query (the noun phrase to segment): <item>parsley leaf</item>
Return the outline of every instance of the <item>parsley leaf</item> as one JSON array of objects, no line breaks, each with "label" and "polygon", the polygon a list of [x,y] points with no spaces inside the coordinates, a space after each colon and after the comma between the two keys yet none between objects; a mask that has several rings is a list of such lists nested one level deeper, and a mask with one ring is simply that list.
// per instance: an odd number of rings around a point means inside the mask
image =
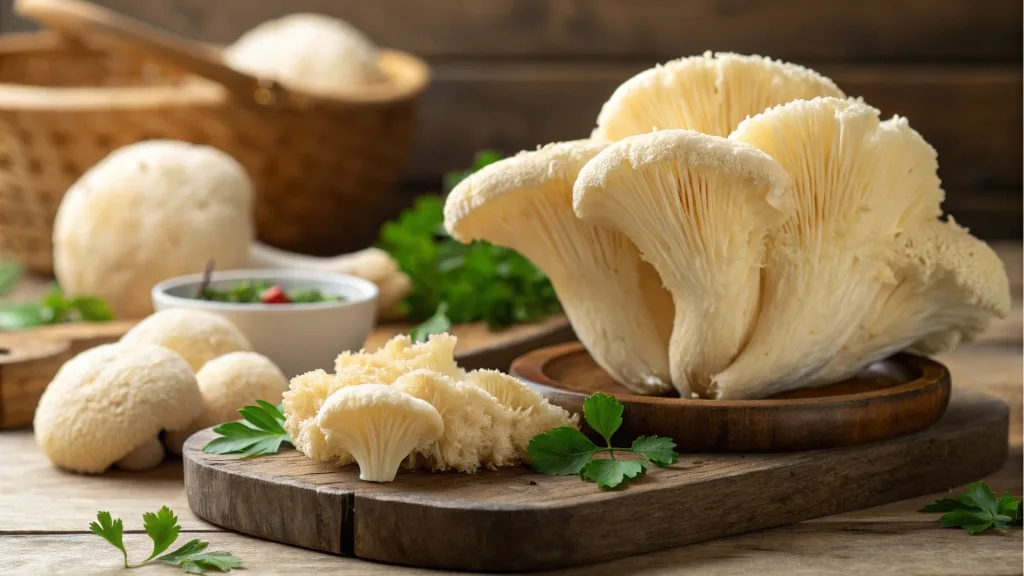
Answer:
[{"label": "parsley leaf", "polygon": [[437,308],[433,316],[414,328],[410,333],[411,338],[414,343],[418,343],[426,341],[429,336],[433,334],[438,334],[446,332],[451,328],[452,323],[446,314],[448,307],[447,302],[442,302]]},{"label": "parsley leaf", "polygon": [[639,436],[633,443],[630,449],[633,453],[641,455],[654,464],[658,466],[667,466],[676,463],[678,456],[674,450],[675,444],[671,439],[662,437],[652,436]]},{"label": "parsley leaf", "polygon": [[[444,314],[450,323],[485,322],[492,330],[517,323],[539,321],[560,311],[561,307],[550,282],[531,262],[513,250],[482,242],[463,244],[450,237],[445,230],[443,213],[444,197],[440,195],[426,195],[419,198],[395,220],[382,226],[378,242],[379,247],[389,253],[412,282],[412,290],[401,305],[402,311],[412,323],[433,320],[443,302],[447,304]],[[472,172],[502,158],[496,152],[483,152],[477,155],[472,170],[450,174],[446,179],[446,192]]]},{"label": "parsley leaf", "polygon": [[538,435],[532,438],[527,447],[527,452],[532,458],[531,465],[539,472],[549,475],[563,475],[578,474],[584,466],[599,449],[593,442],[577,429],[566,426],[551,429],[545,434]]},{"label": "parsley leaf", "polygon": [[600,488],[605,489],[615,488],[628,478],[633,479],[644,473],[646,466],[642,461],[634,460],[619,460],[611,458],[589,460],[579,474],[582,479],[596,482]]},{"label": "parsley leaf", "polygon": [[[629,448],[616,448],[611,446],[611,437],[621,427],[624,408],[613,396],[596,392],[584,401],[584,418],[588,425],[604,438],[606,446],[598,446],[577,429],[569,427],[559,427],[533,437],[527,446],[527,452],[531,465],[536,471],[548,475],[569,475],[578,474],[581,479],[596,482],[601,489],[616,488],[628,479],[633,479],[644,473],[648,467],[648,463],[661,467],[676,463],[678,456],[675,451],[675,444],[671,439],[654,436],[639,436]],[[615,452],[629,452],[644,459],[620,460],[615,457]],[[609,458],[594,459],[598,452],[608,452]]]},{"label": "parsley leaf", "polygon": [[43,325],[77,321],[100,322],[112,320],[113,314],[105,302],[98,298],[86,296],[67,298],[55,284],[39,302],[24,302],[0,305],[0,330],[4,331],[25,329]]},{"label": "parsley leaf", "polygon": [[228,552],[204,552],[210,543],[194,539],[188,542],[176,550],[162,556],[155,557],[170,547],[177,539],[181,529],[176,516],[168,507],[163,506],[158,512],[143,514],[144,529],[153,542],[153,553],[139,564],[129,565],[126,551],[123,544],[123,522],[119,519],[112,519],[109,512],[102,511],[97,514],[97,521],[90,524],[90,530],[103,538],[122,551],[124,568],[137,568],[153,562],[158,562],[181,567],[186,573],[203,574],[210,569],[226,572],[243,565],[242,561]]},{"label": "parsley leaf", "polygon": [[976,534],[991,528],[1003,530],[1008,529],[1012,526],[1021,524],[1020,500],[1007,493],[998,499],[986,482],[976,482],[968,485],[965,493],[952,498],[942,498],[922,508],[919,512],[928,513],[938,512],[944,513],[939,522],[944,527],[961,527],[971,534]]},{"label": "parsley leaf", "polygon": [[177,518],[168,507],[163,506],[157,513],[143,513],[144,528],[146,532],[153,541],[154,545],[153,553],[143,562],[147,562],[170,547],[179,535],[180,529]]},{"label": "parsley leaf", "polygon": [[602,436],[610,446],[611,438],[621,425],[624,408],[613,396],[599,392],[596,392],[584,401],[584,413],[587,424]]},{"label": "parsley leaf", "polygon": [[244,420],[222,424],[213,428],[214,432],[221,435],[203,446],[203,452],[215,454],[238,454],[242,459],[277,453],[280,449],[282,443],[292,443],[287,431],[283,428],[284,417],[282,406],[275,406],[263,400],[257,400],[257,406],[246,406],[239,410]]},{"label": "parsley leaf", "polygon": [[128,566],[127,553],[123,543],[123,523],[121,519],[112,519],[111,514],[107,511],[100,511],[97,515],[97,521],[90,523],[89,527],[92,532],[103,538],[122,552],[124,565],[127,569]]}]

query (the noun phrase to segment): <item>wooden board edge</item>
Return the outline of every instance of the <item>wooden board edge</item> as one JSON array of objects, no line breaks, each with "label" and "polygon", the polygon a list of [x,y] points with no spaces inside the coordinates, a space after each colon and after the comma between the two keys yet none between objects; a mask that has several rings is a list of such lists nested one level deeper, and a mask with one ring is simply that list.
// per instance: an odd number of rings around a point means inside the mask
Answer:
[{"label": "wooden board edge", "polygon": [[[306,493],[330,496],[315,505],[344,505],[342,534],[352,534],[351,554],[356,557],[395,564],[454,570],[479,570],[501,572],[554,569],[589,564],[865,508],[948,489],[982,477],[1002,467],[1008,452],[1009,409],[1003,401],[986,394],[969,390],[956,392],[955,421],[931,433],[925,432],[885,442],[786,457],[786,464],[749,473],[740,495],[728,475],[703,479],[682,489],[677,484],[618,492],[616,505],[608,506],[612,494],[574,505],[464,508],[457,504],[429,506],[398,496],[362,496],[356,491],[341,499],[330,486],[305,487]],[[186,483],[190,507],[200,517],[223,527],[287,543],[322,550],[326,547],[304,536],[284,536],[268,532],[265,526],[239,525],[232,511],[259,509],[271,495],[234,487],[235,482],[254,482],[243,473],[224,470],[233,462],[203,462],[199,446],[209,438],[194,435],[185,449]],[[744,522],[721,522],[721,510],[738,505],[751,514]],[[290,506],[286,511],[298,525],[306,521]],[[219,494],[219,504],[204,503],[203,494]],[[799,476],[816,480],[795,485],[792,480],[799,465]],[[217,488],[194,489],[195,481]]]}]

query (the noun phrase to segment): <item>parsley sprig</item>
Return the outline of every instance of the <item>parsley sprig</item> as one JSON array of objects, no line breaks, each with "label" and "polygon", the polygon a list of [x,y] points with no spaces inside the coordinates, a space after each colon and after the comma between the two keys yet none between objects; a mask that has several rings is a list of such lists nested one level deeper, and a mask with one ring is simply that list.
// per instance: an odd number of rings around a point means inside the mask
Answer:
[{"label": "parsley sprig", "polygon": [[243,459],[278,453],[283,443],[293,444],[290,437],[283,427],[285,419],[282,406],[275,406],[263,400],[256,400],[257,406],[248,405],[238,410],[244,420],[221,424],[213,428],[214,432],[221,435],[203,446],[203,452],[215,454],[237,454]]},{"label": "parsley sprig", "polygon": [[[102,322],[112,320],[114,315],[104,301],[96,297],[82,296],[70,298],[64,295],[59,286],[54,285],[40,301],[10,303],[0,304],[0,331],[20,330],[45,325],[76,321],[93,322]],[[13,280],[4,277],[0,283],[9,284]],[[4,289],[12,289],[8,286],[0,286]],[[11,273],[0,271],[0,275]]]},{"label": "parsley sprig", "polygon": [[[606,446],[598,446],[577,429],[570,427],[559,427],[534,437],[526,447],[534,469],[546,475],[579,475],[581,479],[596,482],[601,489],[615,488],[627,480],[641,476],[650,464],[662,467],[674,464],[679,456],[675,451],[675,444],[671,439],[654,436],[641,436],[634,440],[630,448],[612,448],[611,438],[621,425],[624,408],[613,396],[598,392],[588,397],[584,403],[584,418],[591,428],[603,437]],[[625,460],[615,458],[616,452],[624,452],[642,458]],[[594,458],[606,452],[609,458]]]},{"label": "parsley sprig", "polygon": [[192,574],[203,574],[210,569],[225,572],[242,566],[243,562],[229,552],[205,552],[210,543],[196,539],[191,540],[172,552],[162,555],[178,538],[181,528],[175,515],[168,507],[163,506],[158,512],[143,514],[144,530],[153,542],[153,551],[144,561],[130,565],[123,541],[123,523],[121,519],[113,518],[109,512],[103,511],[98,512],[96,521],[89,524],[90,530],[121,551],[125,568],[136,568],[155,562],[181,567],[186,572]]},{"label": "parsley sprig", "polygon": [[[412,282],[412,291],[401,305],[402,311],[411,322],[423,322],[420,333],[440,325],[484,321],[492,330],[517,323],[538,321],[558,312],[561,308],[550,282],[531,262],[513,250],[482,242],[463,244],[450,237],[443,226],[444,197],[440,195],[427,195],[419,198],[394,221],[386,223],[381,230],[378,245],[392,256]],[[445,193],[474,171],[501,159],[500,155],[491,150],[476,154],[473,169],[446,175]]]},{"label": "parsley sprig", "polygon": [[1008,492],[998,499],[987,483],[982,481],[970,484],[964,493],[954,497],[939,499],[921,509],[921,513],[943,513],[940,519],[942,527],[959,527],[971,534],[976,534],[992,528],[1003,530],[1022,525],[1022,512],[1019,499],[1015,498]]}]

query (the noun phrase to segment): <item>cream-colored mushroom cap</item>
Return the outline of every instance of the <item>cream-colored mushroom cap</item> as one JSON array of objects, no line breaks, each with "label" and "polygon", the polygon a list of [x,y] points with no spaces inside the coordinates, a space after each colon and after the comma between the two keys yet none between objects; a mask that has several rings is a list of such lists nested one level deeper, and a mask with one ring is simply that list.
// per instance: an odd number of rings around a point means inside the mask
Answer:
[{"label": "cream-colored mushroom cap", "polygon": [[118,149],[87,171],[64,195],[55,219],[53,234],[55,275],[64,292],[70,296],[87,295],[104,299],[118,318],[141,318],[152,312],[151,289],[156,283],[177,276],[200,272],[213,259],[220,270],[245,266],[253,236],[253,185],[243,167],[229,155],[212,147],[176,141],[149,140]]},{"label": "cream-colored mushroom cap", "polygon": [[[152,445],[162,430],[181,430],[199,415],[203,402],[197,383],[187,363],[176,353],[156,345],[130,345],[119,343],[95,347],[77,355],[62,366],[41,397],[34,418],[35,439],[43,452],[56,466],[80,473],[101,473],[124,458],[126,468],[138,469],[157,465],[162,459],[162,449]],[[140,454],[131,454],[139,448]]]},{"label": "cream-colored mushroom cap", "polygon": [[[461,384],[446,376],[427,370],[417,370],[404,375],[394,382],[393,388],[429,403],[438,411],[444,423],[444,432],[438,439],[420,446],[411,454],[407,463],[410,468],[426,467],[436,471],[451,470],[470,473],[476,472],[481,466],[497,466],[506,464],[517,456],[511,442],[513,413],[499,404],[495,398],[472,386]],[[496,413],[504,415],[494,419]],[[495,447],[500,447],[496,454]]]},{"label": "cream-colored mushroom cap", "polygon": [[366,384],[342,388],[329,397],[317,415],[316,424],[323,431],[327,445],[336,451],[349,453],[360,467],[360,480],[376,482],[392,482],[402,462],[415,448],[437,440],[444,432],[444,423],[439,413],[431,404],[389,386],[377,384]]},{"label": "cream-colored mushroom cap", "polygon": [[992,249],[952,221],[932,220],[918,228],[901,233],[897,239],[894,266],[896,282],[889,285],[878,295],[856,332],[824,369],[811,379],[811,385],[828,384],[850,377],[866,366],[903,349],[926,355],[949,353],[962,341],[969,341],[986,330],[992,318],[1005,317],[1010,311],[1011,299],[1008,279],[1002,261]]},{"label": "cream-colored mushroom cap", "polygon": [[583,167],[575,186],[574,207],[577,215],[584,221],[620,230],[636,244],[645,260],[651,263],[674,298],[675,317],[668,350],[673,384],[684,397],[706,394],[711,375],[727,367],[747,342],[758,314],[760,302],[760,274],[765,258],[765,236],[770,229],[781,224],[792,210],[791,179],[777,162],[755,147],[688,130],[666,130],[626,138],[610,146]]},{"label": "cream-colored mushroom cap", "polygon": [[352,366],[372,367],[381,371],[381,383],[392,384],[398,376],[411,371],[422,369],[434,371],[459,380],[465,372],[456,365],[454,353],[458,338],[447,333],[431,334],[425,342],[414,343],[409,335],[405,334],[398,335],[392,338],[376,351],[344,352],[335,359],[335,370],[339,373]]},{"label": "cream-colored mushroom cap", "polygon": [[288,380],[277,366],[268,358],[254,352],[231,352],[205,363],[195,375],[203,400],[203,409],[199,417],[184,430],[165,434],[164,441],[168,449],[173,453],[180,454],[184,440],[196,431],[223,423],[241,419],[238,410],[259,400],[275,405],[281,402],[283,392],[288,388]]},{"label": "cream-colored mushroom cap", "polygon": [[445,228],[460,242],[483,240],[519,251],[549,277],[576,334],[598,364],[617,381],[641,394],[658,394],[670,390],[667,350],[671,314],[671,300],[652,268],[640,259],[637,249],[626,236],[614,230],[580,221],[572,211],[572,186],[582,166],[607,146],[604,142],[583,140],[548,145],[492,164],[469,176],[451,191],[445,205]]},{"label": "cream-colored mushroom cap", "polygon": [[807,68],[759,56],[706,52],[702,55],[678,59],[642,72],[619,86],[602,108],[592,137],[613,140],[664,129],[686,129],[726,137],[745,118],[758,114],[771,107],[798,99],[809,99],[820,96],[844,97],[842,91],[829,79]]},{"label": "cream-colored mushroom cap", "polygon": [[554,428],[564,426],[578,428],[578,415],[571,414],[563,408],[553,405],[522,381],[514,377],[496,370],[477,370],[468,372],[463,384],[477,387],[494,397],[499,403],[512,411],[515,417],[512,436],[513,443],[520,455],[525,457],[527,444],[536,435],[545,433]]},{"label": "cream-colored mushroom cap", "polygon": [[216,314],[204,311],[182,308],[171,308],[154,313],[137,324],[121,338],[121,342],[128,344],[156,344],[170,349],[182,356],[194,371],[198,371],[205,363],[219,356],[232,352],[252,350],[251,345],[245,336],[230,321]]},{"label": "cream-colored mushroom cap", "polygon": [[764,271],[761,314],[750,340],[735,362],[713,378],[714,396],[723,399],[761,398],[806,385],[809,378],[830,362],[863,322],[880,293],[896,282],[892,268],[897,235],[938,217],[943,194],[936,172],[936,153],[901,117],[880,123],[878,111],[862,103],[832,98],[818,98],[808,101],[796,101],[772,109],[742,122],[729,139],[756,146],[777,160],[794,178],[795,214],[771,233]]},{"label": "cream-colored mushroom cap", "polygon": [[346,22],[321,14],[297,13],[263,23],[245,33],[224,51],[225,63],[233,68],[278,81],[290,87],[314,93],[327,95],[336,94],[354,86],[381,81],[385,78],[378,64],[378,50],[365,34]]}]

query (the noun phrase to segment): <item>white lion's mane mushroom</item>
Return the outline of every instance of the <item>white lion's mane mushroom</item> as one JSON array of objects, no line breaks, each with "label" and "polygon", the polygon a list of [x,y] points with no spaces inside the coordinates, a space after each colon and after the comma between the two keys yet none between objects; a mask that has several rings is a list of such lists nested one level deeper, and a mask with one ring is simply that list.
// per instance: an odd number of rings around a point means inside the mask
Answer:
[{"label": "white lion's mane mushroom", "polygon": [[225,63],[233,68],[279,82],[291,88],[324,95],[336,94],[354,86],[382,81],[386,78],[378,65],[378,49],[363,33],[344,21],[324,15],[309,13],[297,13],[263,23],[246,32],[224,51]]},{"label": "white lion's mane mushroom", "polygon": [[365,384],[342,388],[329,397],[318,412],[315,423],[324,433],[326,448],[330,451],[350,454],[360,467],[360,480],[375,482],[388,482],[393,481],[401,464],[415,448],[437,440],[444,432],[444,423],[438,411],[429,403],[402,392],[390,386],[378,384]]},{"label": "white lion's mane mushroom", "polygon": [[896,281],[890,264],[897,250],[896,235],[939,217],[943,193],[938,178],[936,152],[900,118],[880,123],[878,111],[862,103],[832,98],[817,98],[809,101],[799,100],[772,109],[742,122],[729,139],[754,145],[776,159],[794,179],[795,215],[771,233],[764,271],[761,313],[749,342],[733,364],[713,377],[712,392],[717,399],[762,398],[809,384],[809,379],[828,364],[856,331],[881,292]]},{"label": "white lion's mane mushroom", "polygon": [[140,318],[152,312],[150,292],[154,284],[172,277],[200,272],[211,259],[221,269],[242,268],[248,260],[253,233],[253,186],[243,167],[226,153],[211,147],[175,141],[151,140],[117,149],[89,170],[65,193],[56,216],[53,234],[55,275],[64,292],[70,296],[87,295],[104,299],[118,318]]},{"label": "white lion's mane mushroom", "polygon": [[707,52],[702,55],[678,59],[642,72],[619,86],[602,108],[592,137],[610,140],[618,140],[629,136],[667,129],[686,129],[726,137],[746,117],[758,114],[771,107],[797,99],[809,99],[820,96],[844,97],[842,93],[830,79],[804,67],[759,56]]},{"label": "white lion's mane mushroom", "polygon": [[182,356],[194,371],[198,371],[205,363],[217,357],[232,352],[251,351],[252,347],[246,337],[228,320],[214,313],[198,310],[179,308],[171,308],[154,313],[134,326],[121,338],[121,342],[127,344],[153,344],[166,347]]},{"label": "white lion's mane mushroom", "polygon": [[98,474],[115,465],[134,470],[154,467],[163,460],[163,451],[158,438],[161,430],[182,430],[198,416],[202,408],[202,397],[191,369],[179,355],[163,347],[152,345],[128,345],[120,343],[99,346],[81,353],[63,365],[40,398],[33,422],[36,440],[43,453],[57,466],[74,472]]},{"label": "white lion's mane mushroom", "polygon": [[760,276],[765,257],[765,238],[769,229],[782,223],[792,211],[791,179],[776,161],[752,146],[689,130],[665,130],[626,138],[608,147],[585,166],[575,184],[574,209],[582,220],[618,230],[633,240],[645,260],[651,263],[674,298],[674,323],[668,348],[672,382],[683,397],[706,396],[711,376],[729,365],[747,342],[759,312],[761,292]]},{"label": "white lion's mane mushroom", "polygon": [[933,220],[915,229],[904,232],[897,239],[897,252],[894,262],[896,283],[890,285],[880,294],[852,337],[826,367],[812,378],[809,385],[824,385],[850,377],[866,366],[901,350],[928,355],[949,353],[962,341],[969,341],[986,330],[993,317],[1006,317],[1011,305],[1009,282],[1002,261],[992,249],[952,221]]},{"label": "white lion's mane mushroom", "polygon": [[288,388],[288,380],[277,366],[268,358],[254,352],[232,352],[208,361],[195,374],[203,399],[203,408],[199,417],[184,430],[165,433],[164,442],[171,453],[180,454],[185,439],[196,431],[223,423],[241,419],[237,410],[261,400],[277,406],[281,401],[283,392]]},{"label": "white lion's mane mushroom", "polygon": [[460,242],[483,240],[519,251],[549,277],[576,334],[598,364],[618,382],[641,394],[659,394],[670,390],[667,349],[672,313],[671,299],[655,272],[640,257],[636,247],[626,236],[614,230],[578,220],[572,210],[572,187],[581,167],[604,148],[608,143],[584,140],[553,144],[491,164],[465,179],[450,192],[445,205],[445,228]]},{"label": "white lion's mane mushroom", "polygon": [[420,446],[410,455],[406,465],[410,468],[425,467],[435,471],[452,470],[473,474],[482,466],[495,468],[517,462],[518,455],[511,441],[514,416],[510,410],[500,405],[494,397],[473,386],[457,382],[447,376],[427,370],[417,370],[402,376],[392,384],[393,388],[430,403],[438,411],[444,423],[444,432],[438,439]]}]

